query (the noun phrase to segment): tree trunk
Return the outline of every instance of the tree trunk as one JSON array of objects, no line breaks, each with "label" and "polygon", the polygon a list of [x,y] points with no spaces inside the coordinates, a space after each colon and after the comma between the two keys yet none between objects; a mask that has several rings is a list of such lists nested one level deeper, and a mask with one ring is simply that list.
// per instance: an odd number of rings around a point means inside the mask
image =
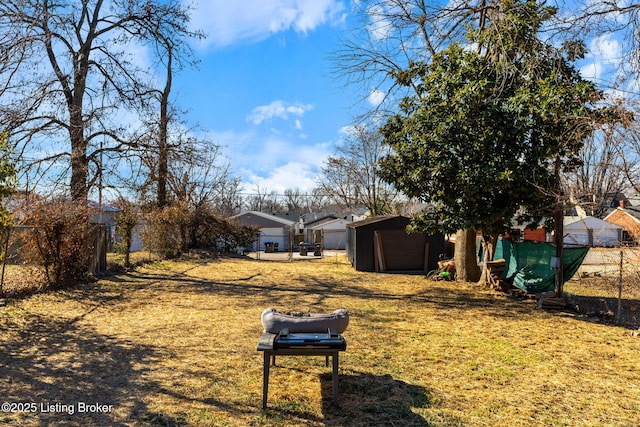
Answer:
[{"label": "tree trunk", "polygon": [[456,234],[455,253],[454,260],[456,271],[456,280],[471,282],[477,282],[480,274],[476,256],[476,232],[472,229],[466,229],[464,230],[459,230]]},{"label": "tree trunk", "polygon": [[82,118],[82,106],[80,102],[80,105],[73,105],[70,109],[70,121],[71,125],[70,129],[71,157],[71,168],[70,191],[72,200],[83,204],[86,203],[88,196],[87,177],[89,168],[87,154],[87,142],[84,135],[84,122]]},{"label": "tree trunk", "polygon": [[88,171],[88,163],[86,153],[86,145],[83,140],[73,145],[71,160],[71,170],[70,191],[72,200],[82,203],[86,202],[88,197],[87,179]]},{"label": "tree trunk", "polygon": [[158,207],[162,208],[168,205],[167,190],[168,166],[169,146],[168,148],[169,99],[172,83],[172,57],[173,53],[170,44],[167,47],[167,56],[166,83],[161,95],[160,110],[160,125],[158,143],[158,176],[157,203]]}]

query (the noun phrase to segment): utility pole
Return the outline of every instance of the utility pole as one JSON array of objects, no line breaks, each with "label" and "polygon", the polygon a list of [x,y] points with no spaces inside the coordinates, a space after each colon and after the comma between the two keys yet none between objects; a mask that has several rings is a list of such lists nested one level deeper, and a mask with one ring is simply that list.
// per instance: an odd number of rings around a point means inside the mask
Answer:
[{"label": "utility pole", "polygon": [[556,248],[555,259],[552,263],[552,265],[555,269],[555,293],[556,298],[562,298],[563,294],[563,286],[564,282],[563,273],[563,257],[564,235],[564,229],[563,225],[564,217],[564,205],[563,196],[560,185],[560,180],[561,160],[560,155],[557,154],[554,171],[556,197],[554,211],[554,243]]}]

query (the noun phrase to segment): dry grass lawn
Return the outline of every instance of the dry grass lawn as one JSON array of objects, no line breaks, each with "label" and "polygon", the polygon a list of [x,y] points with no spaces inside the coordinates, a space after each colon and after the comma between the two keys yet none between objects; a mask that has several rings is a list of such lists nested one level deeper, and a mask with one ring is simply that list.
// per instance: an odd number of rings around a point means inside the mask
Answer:
[{"label": "dry grass lawn", "polygon": [[[28,412],[0,412],[1,425],[35,426],[411,426],[640,426],[640,338],[625,329],[567,312],[537,310],[533,300],[520,300],[462,283],[428,281],[423,276],[374,274],[354,271],[344,258],[333,257],[314,261],[276,262],[230,259],[208,262],[178,262],[153,264],[66,291],[50,292],[10,301],[0,309],[0,397],[15,406]],[[332,408],[330,368],[325,367],[323,358],[281,357],[271,372],[269,409],[261,410],[262,356],[255,350],[261,333],[260,314],[265,307],[324,312],[345,306],[352,318],[345,335],[349,346],[340,359],[340,410]],[[80,403],[108,405],[79,412]]]}]

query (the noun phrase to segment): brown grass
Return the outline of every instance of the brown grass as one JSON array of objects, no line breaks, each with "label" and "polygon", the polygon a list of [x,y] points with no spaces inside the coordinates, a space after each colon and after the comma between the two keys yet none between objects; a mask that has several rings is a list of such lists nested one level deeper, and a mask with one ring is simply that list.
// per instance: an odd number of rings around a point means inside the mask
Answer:
[{"label": "brown grass", "polygon": [[[70,290],[35,295],[0,306],[0,394],[6,402],[32,402],[39,405],[34,413],[0,413],[0,424],[34,426],[51,425],[276,426],[637,426],[640,419],[640,339],[626,329],[597,322],[590,318],[566,312],[537,310],[533,300],[519,300],[457,282],[430,282],[421,276],[357,273],[340,257],[312,261],[276,262],[229,259],[219,261],[157,263]],[[271,373],[269,409],[261,410],[262,375],[261,354],[255,350],[261,333],[260,314],[265,307],[323,312],[345,306],[352,318],[345,335],[349,346],[340,359],[340,411],[331,406],[331,375],[322,358],[282,357]],[[77,402],[112,404],[110,413],[42,412],[41,405],[60,403],[77,409]]]}]

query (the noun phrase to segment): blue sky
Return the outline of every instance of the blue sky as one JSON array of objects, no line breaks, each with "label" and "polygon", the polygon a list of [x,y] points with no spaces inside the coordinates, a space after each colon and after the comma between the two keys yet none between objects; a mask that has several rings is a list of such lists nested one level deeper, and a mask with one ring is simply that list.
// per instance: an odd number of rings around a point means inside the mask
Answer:
[{"label": "blue sky", "polygon": [[[345,87],[332,72],[337,63],[332,61],[330,53],[339,47],[339,39],[347,31],[352,19],[349,0],[244,0],[240,2],[229,0],[195,0],[192,28],[204,31],[209,37],[193,45],[196,56],[201,62],[197,69],[185,70],[174,80],[173,92],[178,106],[188,110],[187,122],[197,124],[209,139],[224,147],[235,175],[241,178],[245,192],[250,193],[257,189],[281,193],[286,189],[309,190],[314,187],[323,162],[344,135],[344,129],[353,122],[356,115],[371,107],[361,88]],[[590,53],[580,66],[583,76],[599,82],[621,61],[621,43],[610,35],[587,41]],[[635,82],[629,85],[636,89],[639,85]]]},{"label": "blue sky", "polygon": [[174,82],[173,91],[177,105],[188,110],[187,119],[192,124],[197,123],[210,139],[224,147],[235,173],[245,184],[245,191],[250,192],[258,188],[281,193],[287,188],[305,190],[313,188],[323,160],[333,152],[335,145],[343,135],[343,129],[352,122],[364,95],[344,86],[331,71],[335,65],[329,54],[338,47],[339,38],[346,27],[348,2],[335,0],[248,0],[241,2],[210,0],[199,0],[198,8],[193,15],[193,26],[208,34],[207,39],[194,45],[195,54],[201,62],[197,69],[182,71]]}]

